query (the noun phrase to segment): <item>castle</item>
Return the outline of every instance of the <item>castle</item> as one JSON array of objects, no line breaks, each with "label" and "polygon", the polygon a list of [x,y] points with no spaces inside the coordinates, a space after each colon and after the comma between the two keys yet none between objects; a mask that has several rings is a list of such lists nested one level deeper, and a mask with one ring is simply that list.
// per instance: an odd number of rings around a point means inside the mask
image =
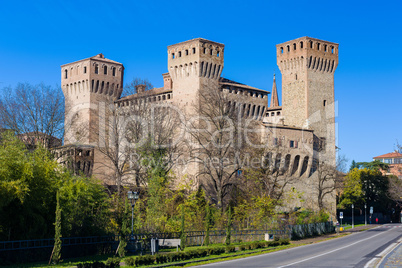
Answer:
[{"label": "castle", "polygon": [[[270,105],[268,98],[269,92],[221,77],[224,66],[224,44],[198,38],[172,45],[167,47],[168,65],[168,72],[163,74],[164,87],[151,89],[146,91],[144,86],[138,84],[136,93],[122,98],[124,68],[123,64],[106,58],[101,54],[61,66],[61,83],[66,103],[66,118],[64,144],[57,152],[60,161],[76,171],[80,171],[88,175],[94,175],[109,183],[107,178],[113,174],[104,164],[107,160],[100,152],[99,132],[93,131],[100,128],[112,119],[100,119],[99,114],[108,114],[108,107],[103,103],[111,103],[119,110],[137,106],[141,103],[160,103],[172,105],[186,115],[195,113],[194,106],[200,105],[197,95],[203,90],[221,90],[225,94],[237,99],[229,104],[239,108],[241,117],[253,120],[261,131],[261,139],[266,145],[269,156],[276,166],[280,166],[281,176],[294,176],[307,183],[298,185],[307,196],[317,194],[313,185],[319,167],[318,163],[323,162],[330,166],[335,166],[335,118],[334,95],[334,73],[338,63],[338,44],[308,37],[302,37],[297,39],[276,45],[277,63],[282,75],[282,106],[280,104],[274,75]],[[331,193],[327,198],[329,209],[335,214],[335,197]],[[190,163],[193,167],[184,171],[195,177],[200,167]],[[183,168],[178,168],[177,172],[183,171]],[[270,150],[278,147],[281,150]]]}]

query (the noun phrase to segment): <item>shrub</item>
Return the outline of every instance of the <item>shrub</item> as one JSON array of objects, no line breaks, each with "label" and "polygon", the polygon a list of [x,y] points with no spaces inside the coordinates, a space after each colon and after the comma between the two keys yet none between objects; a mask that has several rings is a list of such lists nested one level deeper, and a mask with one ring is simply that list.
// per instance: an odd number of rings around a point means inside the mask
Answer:
[{"label": "shrub", "polygon": [[120,258],[114,257],[112,258],[108,258],[106,261],[106,266],[110,268],[120,267]]},{"label": "shrub", "polygon": [[258,249],[259,248],[259,244],[256,240],[254,243],[253,241],[250,245],[250,249]]},{"label": "shrub", "polygon": [[159,254],[155,256],[155,259],[156,263],[161,264],[166,263],[168,259],[166,255],[161,255]]},{"label": "shrub", "polygon": [[89,262],[81,263],[76,266],[79,268],[106,268],[106,264],[102,262],[94,261],[96,262]]},{"label": "shrub", "polygon": [[290,244],[290,242],[289,238],[284,238],[286,239],[281,239],[280,242],[281,245],[286,245]]},{"label": "shrub", "polygon": [[151,255],[144,255],[142,256],[138,256],[135,260],[135,265],[138,266],[145,265],[149,265],[154,264],[155,260],[155,257]]},{"label": "shrub", "polygon": [[239,245],[239,251],[243,251],[247,249],[245,248],[249,246],[244,245]]},{"label": "shrub", "polygon": [[231,245],[227,246],[226,245],[225,251],[226,253],[235,252],[236,250],[235,251],[235,246]]},{"label": "shrub", "polygon": [[136,265],[136,261],[135,258],[131,257],[125,259],[125,264],[128,266],[134,266]]}]

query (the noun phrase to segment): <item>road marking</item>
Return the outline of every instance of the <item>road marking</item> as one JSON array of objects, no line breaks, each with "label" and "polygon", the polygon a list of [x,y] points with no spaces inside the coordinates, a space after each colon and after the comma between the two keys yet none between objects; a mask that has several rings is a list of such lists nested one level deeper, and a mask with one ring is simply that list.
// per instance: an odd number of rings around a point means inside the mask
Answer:
[{"label": "road marking", "polygon": [[[393,243],[384,250],[379,254],[373,257],[364,267],[364,268],[377,267],[378,267],[385,258],[402,242],[402,238],[397,241],[398,242]],[[398,227],[400,227],[399,225]]]},{"label": "road marking", "polygon": [[280,266],[277,268],[281,268],[290,266],[303,262],[320,257],[337,251],[344,249],[359,243],[370,239],[383,234],[392,230],[394,228],[392,228],[388,230],[375,235],[358,241],[343,247],[324,253],[307,258],[296,262],[291,263],[286,265]]}]

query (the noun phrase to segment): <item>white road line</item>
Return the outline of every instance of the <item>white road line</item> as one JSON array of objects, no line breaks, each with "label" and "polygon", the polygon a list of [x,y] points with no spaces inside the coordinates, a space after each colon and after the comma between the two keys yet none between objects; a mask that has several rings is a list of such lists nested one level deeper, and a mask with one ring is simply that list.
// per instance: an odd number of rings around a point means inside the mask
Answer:
[{"label": "white road line", "polygon": [[343,247],[324,253],[310,257],[302,260],[285,265],[278,267],[279,268],[287,267],[290,266],[303,262],[320,257],[337,251],[344,249],[359,243],[370,239],[383,234],[392,230],[394,228],[390,228],[390,229],[384,232],[382,232],[373,236],[363,239]]}]

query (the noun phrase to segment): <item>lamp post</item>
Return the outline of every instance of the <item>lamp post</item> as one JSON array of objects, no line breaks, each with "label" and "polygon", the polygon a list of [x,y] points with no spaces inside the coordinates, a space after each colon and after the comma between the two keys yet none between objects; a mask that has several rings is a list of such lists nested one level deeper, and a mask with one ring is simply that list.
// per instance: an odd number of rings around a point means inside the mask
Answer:
[{"label": "lamp post", "polygon": [[367,225],[366,212],[367,205],[366,204],[364,205],[365,211],[365,227]]},{"label": "lamp post", "polygon": [[131,238],[133,238],[133,212],[136,201],[137,200],[139,199],[139,193],[137,192],[132,191],[128,191],[127,196],[131,203],[132,209],[132,221],[131,228],[132,226],[131,231]]},{"label": "lamp post", "polygon": [[352,204],[351,208],[352,206],[352,230],[354,227],[354,204]]}]

